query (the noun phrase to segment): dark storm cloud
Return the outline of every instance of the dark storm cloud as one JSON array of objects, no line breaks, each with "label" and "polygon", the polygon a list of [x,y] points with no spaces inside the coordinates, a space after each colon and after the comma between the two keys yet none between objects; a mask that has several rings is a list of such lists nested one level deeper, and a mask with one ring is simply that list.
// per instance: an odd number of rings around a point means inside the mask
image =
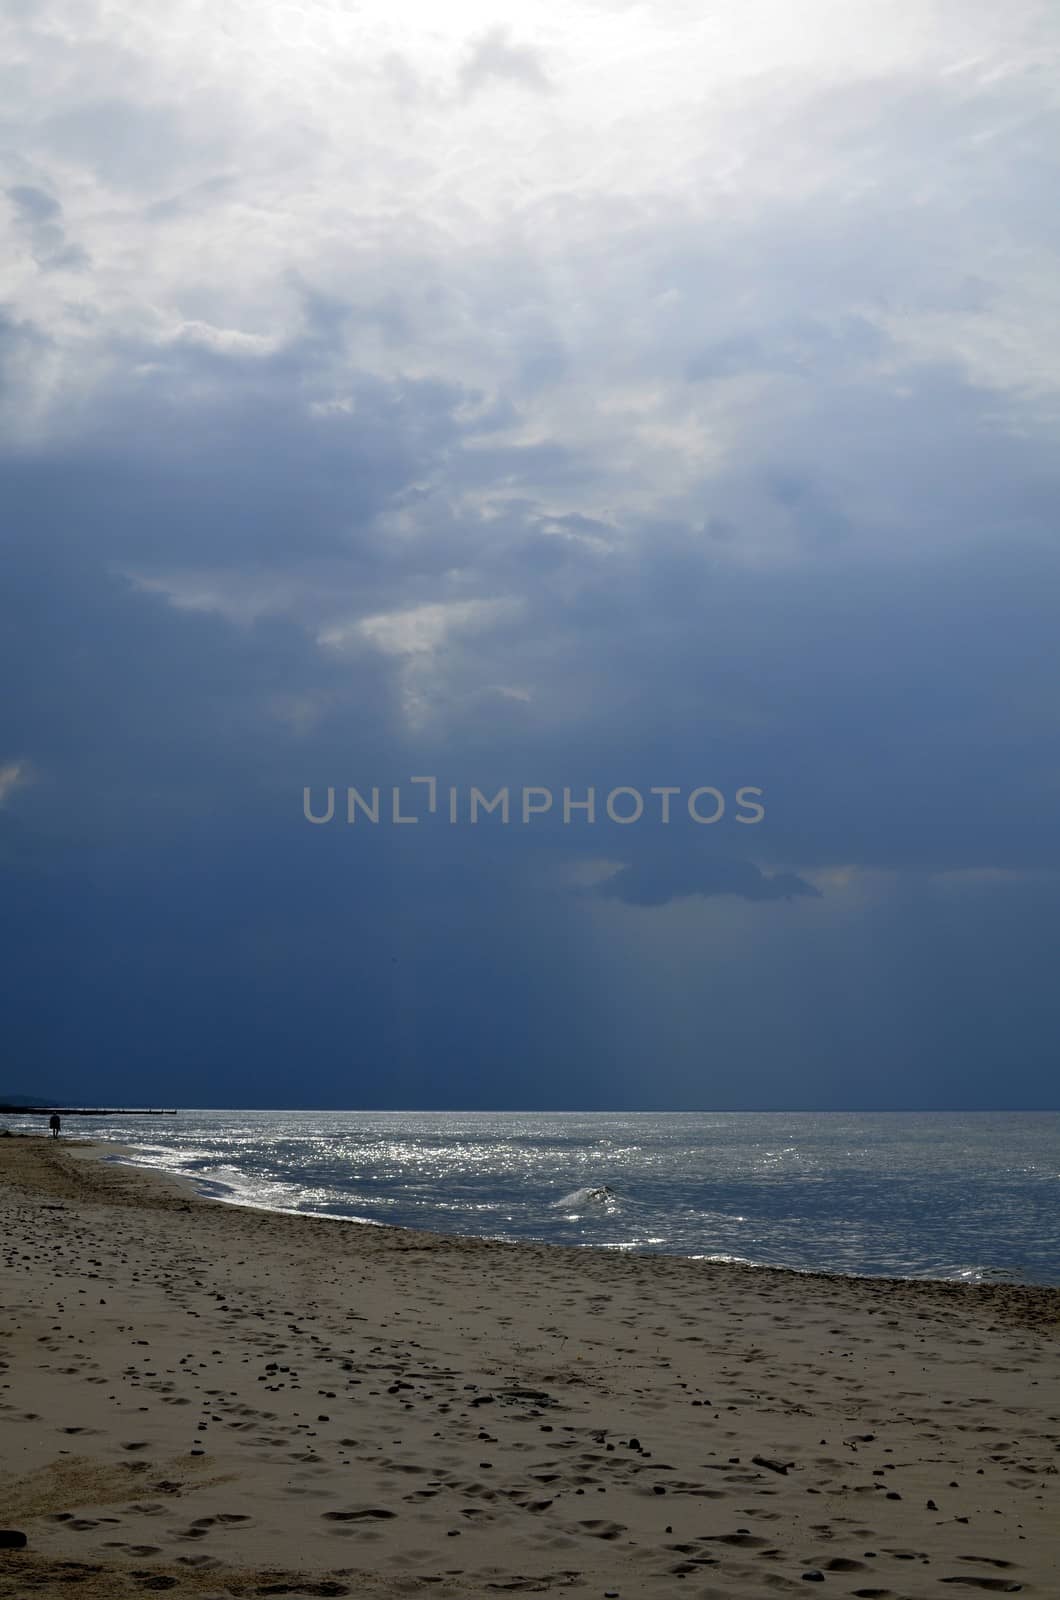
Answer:
[{"label": "dark storm cloud", "polygon": [[[29,31],[57,103],[22,102],[26,138],[3,179],[18,271],[0,320],[4,576],[0,654],[0,840],[14,1005],[6,1023],[22,1083],[128,1093],[148,1060],[174,1098],[365,1104],[644,1104],[685,1104],[705,1104],[704,1057],[716,1103],[773,1104],[1031,1103],[1051,1093],[1053,993],[1044,956],[1060,904],[1055,668],[1060,561],[1049,258],[1057,243],[1032,41],[1005,74],[975,74],[961,28],[936,60],[770,76],[716,108],[704,85],[670,117],[684,64],[674,55],[617,122],[564,89],[576,49],[562,24],[516,42],[499,30],[405,59],[381,35],[376,59],[271,41],[259,18],[218,80],[176,70],[199,57],[201,22],[176,7],[164,52],[130,35],[71,75],[76,23]],[[767,814],[760,825],[563,824],[557,807],[536,826],[347,825],[342,790],[405,783],[417,772],[460,787],[638,788],[761,787]],[[646,13],[630,10],[630,38],[584,77],[640,66]],[[302,817],[302,788],[339,790],[339,821],[317,829]],[[481,123],[504,100],[493,141]]]},{"label": "dark storm cloud", "polygon": [[639,859],[625,866],[600,886],[597,892],[605,897],[614,897],[630,905],[661,906],[678,899],[696,895],[704,897],[731,895],[757,902],[806,896],[819,897],[820,891],[791,872],[763,873],[753,862],[713,858],[687,847],[677,858],[654,860]]}]

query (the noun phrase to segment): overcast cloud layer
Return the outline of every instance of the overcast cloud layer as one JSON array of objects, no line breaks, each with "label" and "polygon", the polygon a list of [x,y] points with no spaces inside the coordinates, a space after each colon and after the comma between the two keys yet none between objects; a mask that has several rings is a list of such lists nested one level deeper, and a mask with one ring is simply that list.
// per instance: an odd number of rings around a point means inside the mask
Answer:
[{"label": "overcast cloud layer", "polygon": [[[1060,908],[1058,639],[1060,22],[1051,1],[843,0],[542,4],[526,14],[470,3],[270,6],[151,0],[126,12],[80,0],[20,1],[0,25],[0,460],[5,578],[0,606],[0,854],[8,930],[5,1091],[230,1105],[844,1107],[1056,1105],[1057,992],[1051,950]],[[345,822],[345,789],[402,784],[436,774],[440,811],[413,826]],[[448,823],[447,786],[512,789],[513,822]],[[303,818],[303,788],[338,790],[336,821],[316,828]],[[612,822],[603,800],[618,785],[649,798],[640,821]],[[684,797],[706,785],[728,799],[716,825],[692,821]],[[522,785],[553,788],[554,809],[525,825],[515,817]],[[562,788],[597,791],[597,819],[562,821]],[[741,784],[763,790],[764,820],[740,826],[732,800]],[[669,825],[650,789],[681,788]]]}]

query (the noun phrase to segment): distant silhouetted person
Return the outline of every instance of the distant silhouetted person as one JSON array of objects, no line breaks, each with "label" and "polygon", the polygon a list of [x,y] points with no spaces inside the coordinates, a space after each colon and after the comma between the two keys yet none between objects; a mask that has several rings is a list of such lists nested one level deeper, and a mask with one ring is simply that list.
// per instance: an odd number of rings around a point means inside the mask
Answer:
[{"label": "distant silhouetted person", "polygon": [[49,1119],[49,1126],[53,1138],[57,1138],[61,1128],[61,1120],[58,1113],[53,1113]]}]

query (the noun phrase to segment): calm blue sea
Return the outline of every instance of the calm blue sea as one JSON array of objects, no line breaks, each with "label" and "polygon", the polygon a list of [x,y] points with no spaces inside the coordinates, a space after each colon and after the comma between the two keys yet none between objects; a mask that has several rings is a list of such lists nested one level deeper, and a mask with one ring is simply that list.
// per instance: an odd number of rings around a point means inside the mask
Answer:
[{"label": "calm blue sea", "polygon": [[66,1130],[134,1144],[133,1161],[188,1175],[216,1198],[264,1207],[513,1240],[526,1239],[860,1274],[1060,1284],[1060,1113],[813,1113],[621,1114],[210,1111],[183,1111],[174,1118],[73,1124]]}]

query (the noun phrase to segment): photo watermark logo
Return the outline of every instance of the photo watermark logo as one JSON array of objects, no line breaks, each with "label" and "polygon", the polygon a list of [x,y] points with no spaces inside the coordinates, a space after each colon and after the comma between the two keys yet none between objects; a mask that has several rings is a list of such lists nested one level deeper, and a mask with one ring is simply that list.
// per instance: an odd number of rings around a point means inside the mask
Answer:
[{"label": "photo watermark logo", "polygon": [[729,797],[716,786],[702,785],[687,792],[675,785],[650,786],[645,792],[630,786],[617,786],[604,793],[591,786],[582,791],[534,785],[500,788],[491,796],[477,786],[440,785],[436,777],[410,777],[407,784],[421,786],[414,792],[404,793],[401,785],[375,785],[367,789],[327,787],[322,797],[309,786],[303,788],[303,816],[312,825],[326,825],[344,816],[347,824],[417,825],[426,816],[440,816],[453,825],[479,823],[481,818],[524,826],[550,814],[564,825],[608,822],[626,827],[646,819],[668,825],[679,816],[699,825],[713,825],[727,818],[744,825],[756,825],[765,819],[762,787],[743,784]]}]

